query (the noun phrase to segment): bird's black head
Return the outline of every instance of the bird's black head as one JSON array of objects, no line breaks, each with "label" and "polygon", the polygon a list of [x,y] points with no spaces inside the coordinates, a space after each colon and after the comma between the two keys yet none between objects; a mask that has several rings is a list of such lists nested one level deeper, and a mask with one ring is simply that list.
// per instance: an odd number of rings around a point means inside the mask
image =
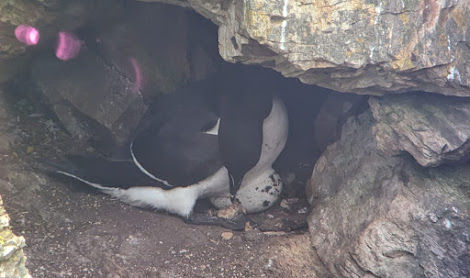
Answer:
[{"label": "bird's black head", "polygon": [[263,85],[255,86],[258,82],[251,82],[252,78],[245,74],[242,78],[238,78],[233,82],[224,85],[220,95],[219,103],[220,123],[218,135],[219,147],[222,162],[229,172],[230,192],[233,200],[240,187],[245,174],[251,170],[259,161],[261,154],[263,138],[263,122],[270,112],[272,107],[272,94],[263,89]]}]

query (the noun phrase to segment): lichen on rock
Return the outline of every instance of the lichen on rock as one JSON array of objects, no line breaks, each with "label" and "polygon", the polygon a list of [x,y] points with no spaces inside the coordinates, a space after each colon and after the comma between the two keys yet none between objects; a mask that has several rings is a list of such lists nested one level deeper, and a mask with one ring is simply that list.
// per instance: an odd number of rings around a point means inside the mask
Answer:
[{"label": "lichen on rock", "polygon": [[10,219],[6,211],[3,206],[3,201],[0,196],[0,277],[11,278],[27,278],[31,276],[25,266],[26,258],[23,252],[23,248],[26,246],[24,237],[15,235],[11,230],[9,223]]}]

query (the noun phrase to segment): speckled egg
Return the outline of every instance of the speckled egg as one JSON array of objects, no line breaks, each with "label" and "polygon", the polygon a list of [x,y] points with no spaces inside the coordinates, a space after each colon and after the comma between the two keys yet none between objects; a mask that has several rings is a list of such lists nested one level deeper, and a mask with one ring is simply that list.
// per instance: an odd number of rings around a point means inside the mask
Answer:
[{"label": "speckled egg", "polygon": [[[242,205],[246,209],[247,213],[258,213],[266,210],[272,206],[279,198],[283,185],[280,176],[274,172],[268,176],[264,175],[260,176],[242,185],[240,189],[237,193],[236,198]],[[210,198],[210,200],[214,206],[220,209],[231,205],[230,195],[228,193],[223,196]]]}]

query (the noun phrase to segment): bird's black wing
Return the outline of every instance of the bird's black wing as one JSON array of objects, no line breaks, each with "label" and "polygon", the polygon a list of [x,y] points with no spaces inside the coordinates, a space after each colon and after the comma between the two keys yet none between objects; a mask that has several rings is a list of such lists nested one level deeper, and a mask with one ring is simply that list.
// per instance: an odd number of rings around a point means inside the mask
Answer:
[{"label": "bird's black wing", "polygon": [[150,126],[140,131],[134,139],[131,147],[132,153],[137,163],[146,171],[155,177],[166,182],[171,185],[176,186],[185,186],[190,185],[205,179],[213,174],[223,166],[219,153],[217,135],[208,134],[203,132],[216,125],[218,119],[217,115],[205,109],[198,109],[194,107],[188,107],[188,108],[172,118],[163,123],[160,122],[158,127],[154,128]]},{"label": "bird's black wing", "polygon": [[127,189],[136,186],[153,186],[165,189],[171,188],[157,181],[152,179],[144,174],[137,168],[132,160],[118,159],[120,160],[99,156],[67,155],[64,160],[56,161],[43,160],[42,163],[47,172],[57,173],[72,177],[88,184],[95,184],[102,187],[110,187]]}]

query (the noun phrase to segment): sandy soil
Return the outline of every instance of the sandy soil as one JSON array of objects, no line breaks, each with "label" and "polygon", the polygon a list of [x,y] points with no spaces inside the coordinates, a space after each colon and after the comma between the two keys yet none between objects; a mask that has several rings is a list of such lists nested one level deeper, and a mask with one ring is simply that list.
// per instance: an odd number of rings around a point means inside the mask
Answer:
[{"label": "sandy soil", "polygon": [[[16,234],[25,236],[27,243],[25,251],[28,258],[27,265],[33,277],[229,277],[327,277],[314,275],[321,272],[321,265],[317,262],[311,249],[305,223],[306,211],[305,200],[294,200],[295,205],[281,204],[263,214],[252,216],[252,221],[256,222],[260,229],[237,232],[218,227],[188,225],[180,218],[164,213],[144,210],[126,205],[68,179],[52,178],[38,168],[39,159],[56,158],[66,153],[86,150],[91,151],[88,146],[81,144],[63,132],[40,106],[40,102],[33,104],[22,97],[14,96],[2,89],[0,97],[0,193],[4,197],[5,206],[12,219],[11,224]],[[202,204],[200,210],[206,209]]]}]

